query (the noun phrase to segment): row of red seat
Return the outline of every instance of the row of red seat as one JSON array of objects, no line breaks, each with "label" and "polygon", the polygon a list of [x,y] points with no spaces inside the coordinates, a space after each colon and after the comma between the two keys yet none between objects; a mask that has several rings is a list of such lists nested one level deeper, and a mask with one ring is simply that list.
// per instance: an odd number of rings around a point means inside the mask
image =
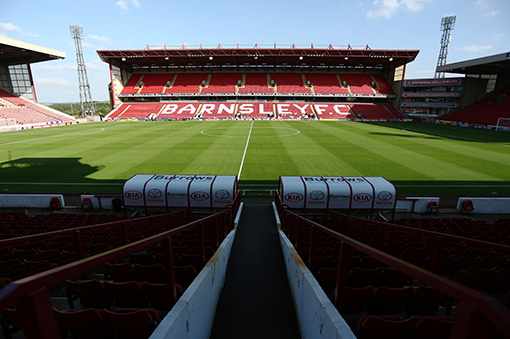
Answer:
[{"label": "row of red seat", "polygon": [[[315,214],[310,216],[316,223],[311,222],[303,216],[282,209],[289,217],[283,216],[282,227],[318,281],[351,328],[359,337],[376,338],[399,338],[402,327],[406,328],[401,338],[419,337],[415,327],[417,318],[426,315],[437,320],[455,310],[453,316],[459,324],[465,322],[461,308],[477,299],[489,300],[499,310],[491,313],[493,323],[486,330],[501,338],[506,337],[501,333],[508,330],[503,324],[508,315],[503,305],[487,295],[489,288],[478,286],[483,282],[492,287],[499,281],[499,290],[491,290],[494,296],[510,307],[510,293],[507,276],[508,270],[500,266],[497,260],[490,261],[495,267],[488,269],[470,268],[452,271],[443,270],[447,257],[461,250],[469,249],[471,254],[487,254],[504,258],[510,253],[510,248],[500,245],[402,226],[354,217],[330,211],[325,214]],[[395,257],[407,250],[406,244],[412,244],[423,253],[432,247],[425,268],[441,274],[445,273],[450,279],[471,287],[478,287],[482,293],[469,289],[439,276],[417,268],[386,254],[395,249]],[[364,327],[367,317],[373,319],[382,316],[399,317],[389,318],[390,324],[375,322],[368,335]],[[460,329],[448,326],[438,337],[452,338],[459,333]],[[394,247],[399,241],[403,244],[403,248]],[[390,268],[390,263],[399,269]]]},{"label": "row of red seat", "polygon": [[510,118],[510,89],[504,89],[493,94],[475,103],[440,117],[441,120],[450,121],[455,121],[479,124],[492,125],[496,125],[499,118]]},{"label": "row of red seat", "polygon": [[41,105],[37,105],[29,101],[16,96],[4,90],[0,89],[0,98],[10,103],[12,107],[6,107],[0,106],[0,117],[8,119],[15,119],[18,124],[30,124],[52,122],[57,121],[72,122],[73,118],[63,113],[57,113],[46,108]]},{"label": "row of red seat", "polygon": [[289,102],[226,102],[222,103],[216,102],[176,102],[174,103],[123,103],[108,115],[107,119],[151,118],[163,120],[168,119],[225,119],[242,118],[265,119],[269,118],[286,119],[300,119],[304,118],[325,119],[338,119],[397,120],[406,118],[395,107],[389,104],[356,104],[334,103],[311,103]]},{"label": "row of red seat", "polygon": [[232,73],[173,73],[156,74],[146,73],[144,74],[133,74],[127,82],[121,94],[158,94],[171,93],[175,94],[206,93],[269,93],[292,94],[344,94],[367,95],[395,95],[384,77],[380,74],[358,74],[344,73],[340,74],[322,73]]}]

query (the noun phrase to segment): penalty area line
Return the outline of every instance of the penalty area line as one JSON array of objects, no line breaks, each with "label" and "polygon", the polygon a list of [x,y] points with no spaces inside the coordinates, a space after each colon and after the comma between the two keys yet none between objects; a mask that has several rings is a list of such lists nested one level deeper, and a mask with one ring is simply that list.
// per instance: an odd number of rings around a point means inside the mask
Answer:
[{"label": "penalty area line", "polygon": [[240,177],[244,163],[245,158],[251,135],[253,127],[254,121],[252,121],[247,139],[247,140],[244,151],[238,174],[238,179],[239,181]]}]

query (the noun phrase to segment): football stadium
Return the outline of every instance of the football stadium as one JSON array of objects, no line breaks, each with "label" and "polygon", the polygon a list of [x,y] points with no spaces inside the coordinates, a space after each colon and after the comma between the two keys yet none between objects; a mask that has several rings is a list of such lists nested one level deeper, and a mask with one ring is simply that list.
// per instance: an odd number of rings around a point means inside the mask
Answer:
[{"label": "football stadium", "polygon": [[[133,50],[97,50],[98,58],[109,66],[111,111],[107,115],[77,118],[38,103],[30,64],[65,58],[65,53],[0,36],[0,271],[0,312],[3,338],[481,338],[510,338],[510,57],[507,53],[440,66],[440,71],[465,75],[458,78],[406,79],[406,66],[420,54],[418,50],[373,49],[367,46],[238,45],[155,47]],[[435,114],[420,114],[429,107]]]}]

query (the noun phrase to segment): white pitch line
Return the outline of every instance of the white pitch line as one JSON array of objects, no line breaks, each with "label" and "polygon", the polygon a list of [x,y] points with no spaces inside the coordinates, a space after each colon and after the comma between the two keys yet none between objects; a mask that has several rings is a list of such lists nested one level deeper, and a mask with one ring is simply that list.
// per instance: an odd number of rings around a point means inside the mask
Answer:
[{"label": "white pitch line", "polygon": [[238,179],[239,181],[242,170],[245,158],[251,135],[254,122],[253,120],[252,123],[250,127],[250,130],[248,135],[246,144],[243,155],[240,167],[238,174]]},{"label": "white pitch line", "polygon": [[4,146],[9,145],[21,143],[35,141],[51,138],[56,138],[69,135],[75,135],[90,134],[100,132],[104,132],[106,128],[99,128],[99,129],[77,132],[71,132],[62,134],[47,136],[29,139],[22,140],[11,142],[0,144],[0,146]]}]

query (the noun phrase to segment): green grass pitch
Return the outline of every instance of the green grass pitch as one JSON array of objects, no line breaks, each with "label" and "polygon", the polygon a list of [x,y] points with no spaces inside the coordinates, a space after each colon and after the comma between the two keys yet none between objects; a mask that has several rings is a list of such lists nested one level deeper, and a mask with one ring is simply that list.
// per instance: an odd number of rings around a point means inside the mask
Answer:
[{"label": "green grass pitch", "polygon": [[370,123],[327,121],[177,121],[173,122],[121,122],[93,123],[61,127],[0,133],[0,192],[120,193],[123,182],[135,174],[240,174],[240,187],[245,189],[276,188],[279,175],[342,176],[383,176],[397,185],[400,194],[455,195],[510,195],[510,133],[419,123]]}]

